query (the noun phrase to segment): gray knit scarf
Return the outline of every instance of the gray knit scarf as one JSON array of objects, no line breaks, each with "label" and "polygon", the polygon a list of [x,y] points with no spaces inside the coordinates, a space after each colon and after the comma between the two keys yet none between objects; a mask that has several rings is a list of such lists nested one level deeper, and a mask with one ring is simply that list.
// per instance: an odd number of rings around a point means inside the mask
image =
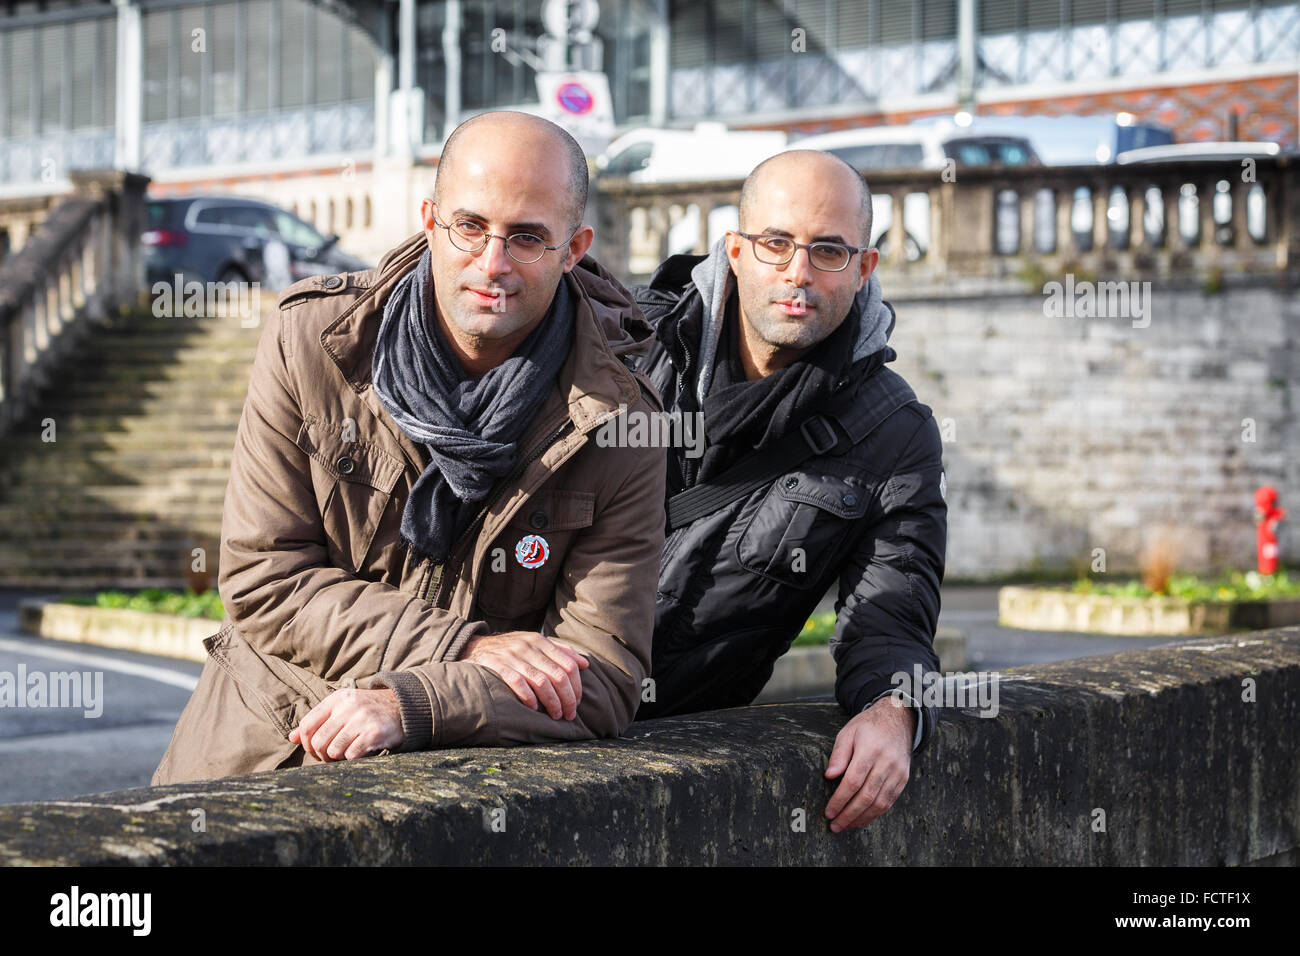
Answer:
[{"label": "gray knit scarf", "polygon": [[517,442],[550,390],[571,348],[574,307],[562,278],[546,316],[506,361],[474,380],[467,375],[439,328],[434,309],[430,251],[426,249],[417,266],[399,281],[386,301],[372,362],[372,385],[385,408],[411,440],[424,443],[432,457],[406,502],[400,528],[403,545],[435,561],[446,560],[451,546],[470,525],[495,482],[514,468],[517,456]]}]

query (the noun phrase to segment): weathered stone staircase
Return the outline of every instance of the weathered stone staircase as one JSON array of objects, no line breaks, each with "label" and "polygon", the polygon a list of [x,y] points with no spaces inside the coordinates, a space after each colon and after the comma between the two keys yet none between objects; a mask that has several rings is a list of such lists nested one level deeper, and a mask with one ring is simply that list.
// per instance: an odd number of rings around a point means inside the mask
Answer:
[{"label": "weathered stone staircase", "polygon": [[[108,587],[150,587],[215,586],[221,516],[231,453],[262,325],[244,329],[238,317],[156,318],[147,311],[134,311],[92,331],[15,427],[0,440],[0,585],[79,590]],[[207,579],[195,574],[194,548],[203,548]],[[266,297],[260,315],[274,307],[274,298]],[[54,442],[42,439],[51,419]]]}]

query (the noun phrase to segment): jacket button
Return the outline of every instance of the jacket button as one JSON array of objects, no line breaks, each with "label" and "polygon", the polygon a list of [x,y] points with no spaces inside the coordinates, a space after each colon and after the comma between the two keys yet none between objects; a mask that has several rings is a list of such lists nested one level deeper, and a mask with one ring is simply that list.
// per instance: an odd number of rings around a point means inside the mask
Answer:
[{"label": "jacket button", "polygon": [[799,478],[793,476],[786,478],[784,485],[787,490],[793,490],[799,485]]},{"label": "jacket button", "polygon": [[856,503],[856,496],[852,494],[845,494],[842,499],[844,505],[848,507],[853,507]]},{"label": "jacket button", "polygon": [[322,284],[325,289],[336,289],[344,283],[342,277],[336,276],[329,276],[324,279]]},{"label": "jacket button", "polygon": [[336,466],[340,474],[346,475],[350,474],[354,471],[355,465],[353,459],[347,456],[342,456],[336,460]]},{"label": "jacket button", "polygon": [[533,513],[530,517],[530,527],[540,530],[545,528],[547,524],[547,516],[540,510]]}]

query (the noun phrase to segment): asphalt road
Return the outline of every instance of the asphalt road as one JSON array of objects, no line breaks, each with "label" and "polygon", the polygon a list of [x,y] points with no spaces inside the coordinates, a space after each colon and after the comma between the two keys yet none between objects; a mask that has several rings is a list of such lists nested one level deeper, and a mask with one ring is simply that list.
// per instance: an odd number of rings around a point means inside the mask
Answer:
[{"label": "asphalt road", "polygon": [[21,594],[0,591],[0,670],[16,676],[21,665],[29,675],[80,672],[85,679],[77,707],[0,707],[0,804],[64,798],[147,785],[170,739],[171,731],[202,669],[199,663],[37,638],[18,633],[16,607]]},{"label": "asphalt road", "polygon": [[[198,663],[30,637],[17,631],[17,605],[20,598],[37,595],[0,590],[0,674],[69,672],[88,673],[87,690],[103,687],[98,695],[83,693],[78,707],[0,707],[0,804],[59,799],[147,785],[202,668]],[[1167,643],[1172,639],[1121,638],[1065,633],[1013,630],[997,626],[996,587],[950,587],[944,589],[940,625],[965,631],[968,642],[968,670],[998,670],[1019,665],[1097,655]]]}]

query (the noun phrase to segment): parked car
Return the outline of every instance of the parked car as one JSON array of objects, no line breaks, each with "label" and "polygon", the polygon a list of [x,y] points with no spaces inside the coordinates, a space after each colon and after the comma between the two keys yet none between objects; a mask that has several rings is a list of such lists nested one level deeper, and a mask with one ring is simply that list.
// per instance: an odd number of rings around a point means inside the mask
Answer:
[{"label": "parked car", "polygon": [[787,134],[780,131],[729,130],[724,124],[709,122],[699,124],[692,130],[645,128],[633,130],[617,138],[596,161],[598,176],[622,178],[634,183],[663,183],[712,180],[743,179],[759,163],[784,149],[788,139]]},{"label": "parked car", "polygon": [[[965,130],[1019,137],[1026,140],[1044,165],[1085,165],[1114,163],[1118,155],[1129,150],[1174,143],[1173,131],[1165,127],[1140,121],[1130,113],[1121,112],[1086,116],[1009,116],[979,115],[972,118]],[[952,125],[949,117],[931,117],[913,121],[913,125]]]},{"label": "parked car", "polygon": [[958,167],[1038,165],[1040,161],[1028,139],[1022,136],[960,126],[948,121],[900,126],[876,126],[815,135],[793,141],[788,148],[822,150],[838,156],[863,173],[883,170],[942,169],[953,159]]},{"label": "parked car", "polygon": [[148,282],[172,282],[178,273],[184,281],[217,282],[248,281],[276,289],[286,284],[282,275],[275,282],[275,249],[270,249],[271,271],[268,275],[268,246],[278,240],[288,252],[287,277],[289,283],[311,275],[363,270],[370,265],[338,249],[338,235],[323,236],[295,215],[268,203],[234,196],[194,196],[182,198],[154,199],[147,202],[147,230],[142,234]]}]

